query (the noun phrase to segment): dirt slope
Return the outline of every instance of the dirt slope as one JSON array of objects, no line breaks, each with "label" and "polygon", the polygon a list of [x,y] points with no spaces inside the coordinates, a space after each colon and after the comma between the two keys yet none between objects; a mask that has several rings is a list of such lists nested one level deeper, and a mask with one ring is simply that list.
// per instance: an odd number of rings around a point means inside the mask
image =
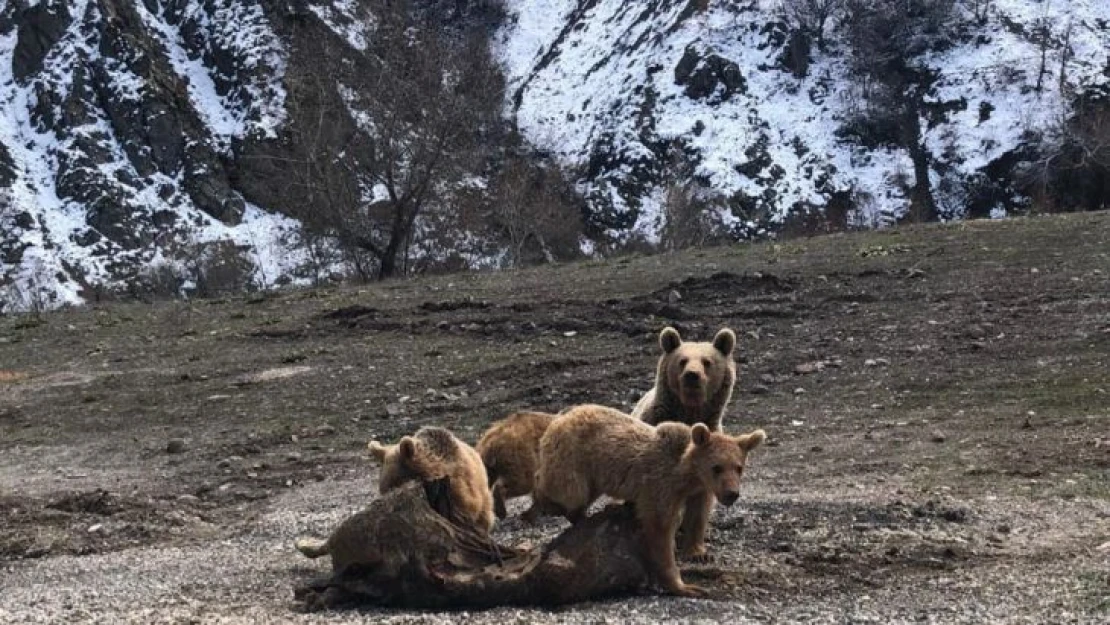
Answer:
[{"label": "dirt slope", "polygon": [[[0,622],[413,622],[449,620],[569,622],[687,620],[750,622],[1105,622],[1110,602],[1110,213],[923,227],[495,274],[448,276],[364,287],[190,303],[108,305],[42,316],[0,319]],[[368,438],[393,439],[426,423],[444,424],[472,442],[488,422],[519,408],[554,410],[585,400],[628,408],[651,383],[658,329],[674,323],[686,336],[705,337],[726,324],[739,332],[740,383],[725,428],[766,427],[773,443],[753,457],[742,502],[715,515],[709,544],[717,562],[688,568],[687,576],[717,591],[717,602],[638,597],[553,612],[497,610],[476,616],[354,613],[305,615],[291,611],[291,586],[327,565],[301,558],[289,545],[298,533],[323,533],[374,495],[376,475],[362,452]],[[532,531],[511,520],[497,530],[507,541],[541,540],[559,529],[557,521]]]}]

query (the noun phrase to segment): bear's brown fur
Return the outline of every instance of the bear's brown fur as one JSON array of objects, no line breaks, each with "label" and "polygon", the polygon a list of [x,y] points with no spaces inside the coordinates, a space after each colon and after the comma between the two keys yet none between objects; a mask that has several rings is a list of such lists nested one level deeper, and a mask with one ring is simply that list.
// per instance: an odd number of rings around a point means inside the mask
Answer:
[{"label": "bear's brown fur", "polygon": [[457,438],[448,429],[426,425],[411,436],[404,436],[397,445],[385,446],[373,440],[368,445],[370,452],[382,465],[379,487],[382,494],[414,479],[428,481],[449,477],[451,504],[464,520],[473,523],[476,530],[487,531],[491,529],[494,521],[493,501],[488,482],[488,478],[482,459],[474,448]]},{"label": "bear's brown fur", "polygon": [[[712,342],[683,342],[677,330],[668,326],[659,334],[659,343],[663,352],[658,362],[655,386],[636,404],[632,415],[654,425],[668,421],[676,421],[691,425],[703,423],[713,431],[718,431],[733,390],[736,378],[736,366],[732,355],[736,342],[735,332],[728,328],[722,328],[715,336]],[[706,556],[705,538],[713,502],[710,492],[690,497],[685,506],[678,548],[683,556],[701,558]]]},{"label": "bear's brown fur", "polygon": [[651,426],[617,410],[595,405],[583,405],[570,410],[552,423],[541,440],[540,468],[537,474],[534,498],[543,513],[564,515],[573,522],[582,519],[591,503],[603,494],[633,504],[643,529],[646,551],[653,562],[658,580],[665,589],[678,595],[693,596],[704,594],[702,589],[683,583],[675,560],[674,539],[683,506],[690,496],[709,492],[729,506],[736,501],[747,453],[765,440],[763,429],[737,437],[711,431],[705,424],[688,425],[672,422]]},{"label": "bear's brown fur", "polygon": [[[540,440],[556,415],[534,412],[517,412],[495,423],[483,434],[476,447],[485,465],[494,501],[494,510],[498,517],[503,519],[507,514],[505,503],[507,499],[531,494],[534,489],[535,474],[538,467]],[[537,513],[534,503],[522,516],[523,520],[530,523],[535,521]]]},{"label": "bear's brown fur", "polygon": [[721,329],[711,342],[683,342],[677,330],[668,326],[659,334],[659,342],[663,352],[658,362],[655,386],[635,405],[632,415],[654,425],[666,421],[678,421],[691,425],[704,422],[712,431],[719,429],[736,381],[736,367],[732,355],[736,342],[736,334],[729,328]]}]

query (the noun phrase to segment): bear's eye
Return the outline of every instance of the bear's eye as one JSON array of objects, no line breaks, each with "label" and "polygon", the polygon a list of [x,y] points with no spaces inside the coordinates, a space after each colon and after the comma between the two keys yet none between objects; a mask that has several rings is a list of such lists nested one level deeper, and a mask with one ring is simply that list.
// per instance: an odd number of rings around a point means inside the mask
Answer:
[{"label": "bear's eye", "polygon": [[724,469],[724,467],[720,465],[714,465],[712,468],[713,474],[718,475],[722,473]]},{"label": "bear's eye", "polygon": [[688,363],[688,358],[683,357],[679,361],[679,366],[685,368]]},{"label": "bear's eye", "polygon": [[739,463],[736,467],[738,473],[742,475],[744,471],[744,465],[740,464]]},{"label": "bear's eye", "polygon": [[709,369],[711,367],[712,363],[709,359],[703,357],[702,362],[702,363],[705,369]]}]

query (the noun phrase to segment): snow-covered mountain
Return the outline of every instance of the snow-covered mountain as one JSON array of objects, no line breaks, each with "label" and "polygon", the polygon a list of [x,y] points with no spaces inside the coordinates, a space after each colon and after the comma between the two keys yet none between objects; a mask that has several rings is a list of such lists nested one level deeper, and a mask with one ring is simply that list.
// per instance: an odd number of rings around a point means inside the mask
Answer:
[{"label": "snow-covered mountain", "polygon": [[0,3],[0,171],[4,171],[0,203],[0,281],[10,307],[55,306],[95,297],[98,289],[126,284],[165,261],[173,247],[223,240],[251,247],[258,276],[278,276],[288,268],[278,235],[297,224],[247,203],[229,180],[229,163],[237,154],[237,145],[248,138],[274,138],[285,119],[282,78],[287,61],[285,47],[260,6],[246,1],[13,0]]},{"label": "snow-covered mountain", "polygon": [[[865,146],[842,138],[840,130],[860,108],[865,87],[854,76],[843,31],[830,19],[825,50],[811,49],[804,77],[785,59],[794,25],[782,12],[783,0],[690,1],[686,0],[512,0],[510,20],[497,43],[509,77],[513,113],[524,136],[567,162],[586,166],[585,191],[594,201],[598,224],[616,236],[633,232],[655,241],[665,226],[669,155],[677,150],[696,183],[695,192],[730,199],[718,209],[720,221],[740,236],[774,229],[795,212],[849,201],[853,219],[869,224],[897,218],[911,203],[901,181],[914,167],[908,151],[887,146]],[[956,2],[951,19],[961,22],[955,46],[926,52],[917,62],[937,73],[927,100],[946,112],[929,123],[922,138],[934,164],[931,173],[941,216],[963,217],[974,186],[987,169],[1014,153],[1031,135],[1052,129],[1069,114],[1073,97],[1110,86],[1110,0],[997,0]],[[1003,214],[1022,198],[999,198],[981,212]],[[1045,88],[1035,89],[1043,51],[1046,57]]]},{"label": "snow-covered mountain", "polygon": [[[483,14],[499,16],[487,32],[508,84],[504,114],[538,155],[558,161],[575,179],[585,201],[586,250],[632,241],[661,242],[686,210],[698,213],[701,226],[737,239],[771,234],[817,215],[837,223],[881,224],[899,218],[913,203],[914,179],[924,179],[940,216],[1001,215],[1023,207],[1029,199],[1013,182],[1022,163],[1037,158],[1074,113],[1075,102],[1110,95],[1110,0],[953,0],[946,40],[913,51],[913,71],[928,78],[920,98],[920,130],[906,141],[870,140],[851,128],[875,93],[874,77],[861,78],[848,26],[834,16],[823,28],[821,45],[798,38],[799,22],[783,12],[782,0],[507,0]],[[297,139],[292,129],[307,112],[289,101],[290,80],[312,77],[333,100],[326,113],[347,128],[375,128],[353,87],[376,34],[376,0],[0,0],[0,310],[77,303],[114,292],[143,290],[166,270],[177,289],[197,278],[181,267],[226,257],[246,266],[244,281],[259,287],[307,279],[301,268],[319,251],[305,245],[287,193],[273,184]],[[424,11],[472,11],[496,0],[410,0]],[[486,237],[480,250],[455,255],[476,266],[504,257]],[[323,42],[328,53],[312,57],[297,52],[306,41]],[[441,256],[427,241],[409,241],[412,251]],[[368,202],[383,197],[371,188]],[[465,232],[457,240],[481,239]]]}]

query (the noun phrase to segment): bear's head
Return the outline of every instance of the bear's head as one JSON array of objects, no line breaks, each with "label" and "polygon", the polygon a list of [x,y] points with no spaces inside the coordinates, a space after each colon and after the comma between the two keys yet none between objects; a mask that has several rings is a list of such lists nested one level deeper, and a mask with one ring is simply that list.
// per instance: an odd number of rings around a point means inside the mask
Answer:
[{"label": "bear's head", "polygon": [[416,460],[419,453],[421,453],[419,441],[410,436],[404,436],[398,444],[385,446],[376,441],[368,442],[368,448],[371,454],[381,465],[379,484],[379,492],[383,494],[398,487],[410,481],[422,478]]},{"label": "bear's head", "polygon": [[739,486],[744,470],[748,453],[763,443],[766,438],[764,430],[758,429],[750,433],[737,436],[732,436],[719,432],[713,432],[706,425],[698,423],[691,430],[691,447],[689,457],[702,484],[724,505],[731,506],[739,497]]},{"label": "bear's head", "polygon": [[736,344],[736,335],[731,329],[725,328],[720,330],[711,342],[683,342],[677,330],[669,326],[660,333],[659,342],[664,353],[659,362],[659,382],[664,382],[668,390],[674,394],[682,405],[688,408],[701,408],[724,387],[730,388],[735,384],[736,370],[732,354]]}]

